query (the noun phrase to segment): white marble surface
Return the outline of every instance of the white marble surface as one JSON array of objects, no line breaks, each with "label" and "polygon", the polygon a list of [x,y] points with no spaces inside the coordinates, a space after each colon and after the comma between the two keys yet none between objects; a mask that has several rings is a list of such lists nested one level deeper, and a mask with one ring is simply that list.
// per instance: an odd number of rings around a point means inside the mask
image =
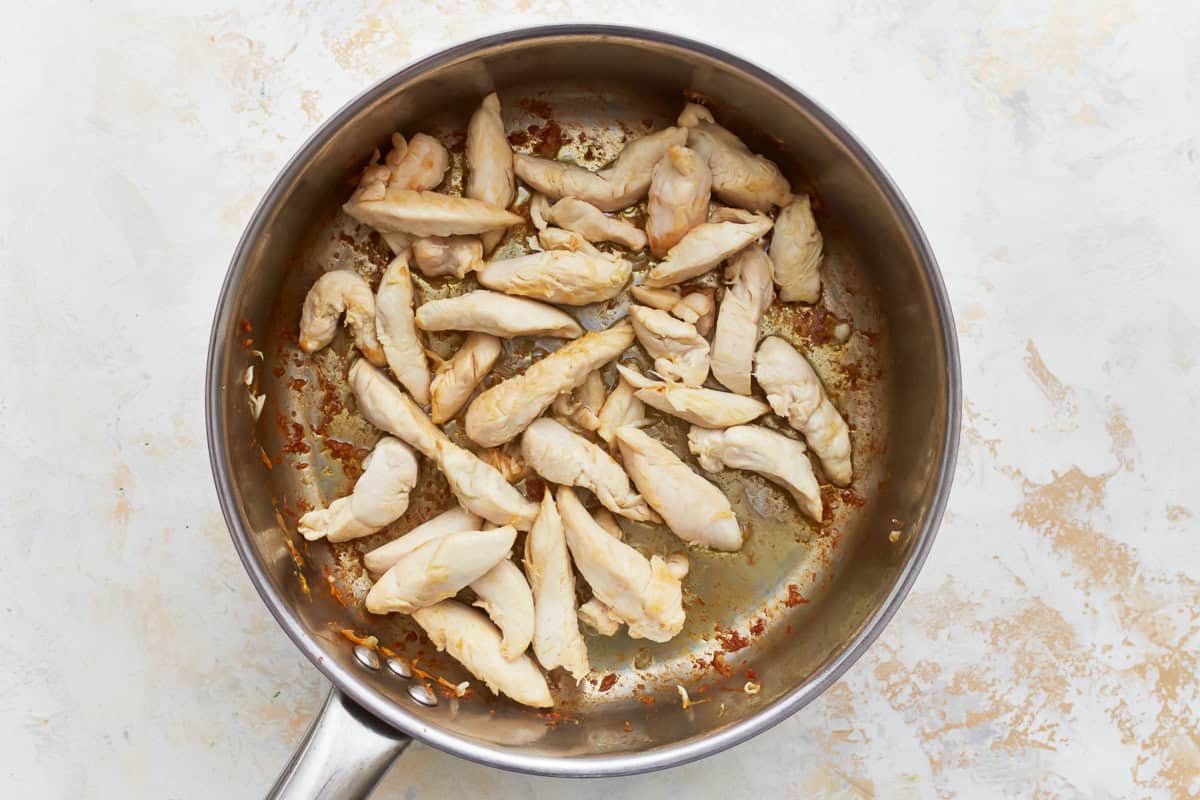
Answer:
[{"label": "white marble surface", "polygon": [[719,3],[563,2],[140,2],[11,4],[0,27],[0,174],[5,179],[0,228],[0,442],[0,520],[5,552],[0,564],[0,783],[8,797],[253,798],[264,792],[320,703],[323,682],[276,628],[238,565],[218,511],[203,446],[202,371],[211,310],[235,240],[268,181],[309,132],[348,97],[409,59],[478,33],[547,21],[601,19],[664,27],[746,53],[823,101],[872,147],[906,192],[939,255],[958,316],[968,403],[955,493],[936,548],[907,604],[868,655],[826,696],[769,734],[707,761],[664,774],[577,784],[492,772],[415,745],[388,779],[380,797],[660,797],[666,792],[695,797],[1175,797],[1200,792],[1200,552],[1195,525],[1200,271],[1200,17],[1194,3],[1100,1],[887,3],[839,0]]}]

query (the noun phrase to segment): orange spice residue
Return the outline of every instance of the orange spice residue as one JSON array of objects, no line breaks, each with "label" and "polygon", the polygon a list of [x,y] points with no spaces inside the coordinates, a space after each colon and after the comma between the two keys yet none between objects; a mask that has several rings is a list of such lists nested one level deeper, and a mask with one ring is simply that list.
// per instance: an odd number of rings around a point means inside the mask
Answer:
[{"label": "orange spice residue", "polygon": [[646,705],[653,705],[655,702],[655,698],[650,696],[644,696],[639,698],[639,702],[640,702]]},{"label": "orange spice residue", "polygon": [[785,605],[790,608],[801,604],[805,604],[809,601],[800,594],[798,586],[794,584],[790,584],[788,587],[788,596],[785,602]]},{"label": "orange spice residue", "polygon": [[373,650],[380,649],[378,639],[373,635],[363,634],[359,634],[352,630],[347,628],[341,628],[337,630],[342,636],[355,644],[367,647]]},{"label": "orange spice residue", "polygon": [[722,634],[717,634],[717,638],[725,652],[735,652],[749,646],[750,642],[736,630],[732,630]]},{"label": "orange spice residue", "polygon": [[333,599],[345,608],[348,607],[343,594],[337,586],[334,578],[328,566],[322,566],[324,576],[329,588],[330,593]]},{"label": "orange spice residue", "polygon": [[614,686],[618,679],[618,676],[614,673],[610,673],[603,678],[599,685],[599,692],[607,692]]}]

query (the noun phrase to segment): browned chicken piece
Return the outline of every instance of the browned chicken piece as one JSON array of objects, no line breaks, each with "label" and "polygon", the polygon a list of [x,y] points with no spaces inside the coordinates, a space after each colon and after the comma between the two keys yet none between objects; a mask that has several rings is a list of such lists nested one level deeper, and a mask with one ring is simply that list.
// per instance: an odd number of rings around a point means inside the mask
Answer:
[{"label": "browned chicken piece", "polygon": [[[509,208],[515,196],[515,182],[512,152],[506,137],[498,95],[493,92],[484,98],[479,109],[473,114],[468,125],[466,144],[466,157],[468,169],[464,191],[465,195],[501,208]],[[503,237],[503,231],[489,231],[481,235],[483,248],[489,253]]]},{"label": "browned chicken piece", "polygon": [[663,257],[689,230],[706,221],[711,185],[711,174],[707,162],[694,151],[682,146],[673,146],[667,151],[667,155],[654,167],[647,206],[646,233],[653,256]]},{"label": "browned chicken piece", "polygon": [[417,239],[412,242],[413,259],[418,269],[427,277],[451,276],[461,278],[471,271],[480,268],[483,264],[483,244],[478,236],[452,236],[450,237],[428,237]]},{"label": "browned chicken piece", "polygon": [[381,366],[386,364],[386,356],[376,334],[376,307],[375,298],[366,280],[351,270],[334,270],[323,274],[310,289],[303,304],[299,328],[299,348],[306,353],[312,353],[322,349],[331,343],[336,334],[339,320],[344,313],[358,348],[372,363]]},{"label": "browned chicken piece", "polygon": [[708,161],[712,174],[712,191],[722,202],[760,212],[769,211],[772,205],[785,206],[791,201],[792,196],[789,184],[775,164],[761,155],[756,155],[735,135],[715,122],[711,113],[705,107],[689,103],[680,115],[678,124],[688,129],[688,146]]},{"label": "browned chicken piece", "polygon": [[731,391],[745,395],[751,394],[751,377],[754,353],[759,337],[761,321],[774,298],[771,261],[761,247],[753,245],[744,250],[728,264],[725,275],[727,285],[718,314],[712,348],[711,365],[713,376]]},{"label": "browned chicken piece", "polygon": [[820,269],[823,252],[823,239],[813,215],[810,198],[803,194],[781,211],[777,218],[769,254],[774,264],[775,281],[780,286],[780,299],[786,302],[816,303],[819,299],[821,286]]}]

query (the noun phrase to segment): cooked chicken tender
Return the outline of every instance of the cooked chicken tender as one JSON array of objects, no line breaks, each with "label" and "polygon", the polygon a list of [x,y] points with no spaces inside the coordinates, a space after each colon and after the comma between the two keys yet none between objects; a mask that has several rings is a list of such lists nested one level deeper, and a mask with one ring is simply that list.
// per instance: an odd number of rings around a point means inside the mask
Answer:
[{"label": "cooked chicken tender", "polygon": [[432,421],[436,424],[443,424],[458,413],[478,385],[493,367],[501,352],[501,340],[487,333],[474,332],[469,334],[453,357],[443,362],[437,369],[432,379],[430,390],[432,403]]},{"label": "cooked chicken tender", "polygon": [[427,277],[453,276],[460,279],[471,271],[480,268],[483,263],[483,244],[478,236],[451,236],[449,237],[428,237],[417,239],[412,242],[413,259],[418,269]]},{"label": "cooked chicken tender", "polygon": [[645,285],[652,287],[661,287],[679,283],[703,274],[757,240],[770,230],[772,225],[770,218],[762,215],[757,215],[746,222],[736,221],[706,222],[691,229],[667,254],[665,258],[651,269],[646,278]]},{"label": "cooked chicken tender", "polygon": [[[483,201],[499,208],[508,208],[515,196],[515,182],[512,152],[506,137],[498,95],[493,92],[484,98],[479,109],[472,116],[467,127],[466,156],[468,169],[464,190],[465,196]],[[481,235],[483,246],[489,253],[503,236],[503,231],[492,231]]]},{"label": "cooked chicken tender", "polygon": [[831,402],[819,378],[805,357],[780,337],[766,337],[756,353],[754,375],[765,392],[769,404],[776,414],[787,419],[791,426],[802,433],[832,482],[840,486],[847,486],[852,478],[851,446],[848,426]]},{"label": "cooked chicken tender", "polygon": [[709,343],[698,332],[695,326],[679,319],[664,311],[639,305],[630,305],[629,316],[638,340],[654,362],[654,370],[668,381],[693,386],[699,386],[704,383],[709,371],[710,353]]},{"label": "cooked chicken tender", "polygon": [[622,622],[612,611],[609,607],[598,599],[594,597],[578,607],[577,615],[578,619],[601,635],[612,636],[617,633]]},{"label": "cooked chicken tender", "polygon": [[420,191],[433,189],[440,184],[449,165],[449,154],[443,145],[435,138],[422,133],[417,134],[407,143],[401,134],[395,133],[391,140],[393,146],[384,163],[378,163],[379,151],[374,152],[371,164],[361,176],[356,195],[364,200],[381,200],[390,186],[400,189]]},{"label": "cooked chicken tender", "polygon": [[522,218],[502,208],[478,200],[426,191],[416,191],[389,186],[384,196],[379,199],[365,199],[357,193],[342,207],[349,216],[384,233],[405,233],[417,237],[471,235],[500,230],[522,222]]},{"label": "cooked chicken tender", "polygon": [[585,379],[583,384],[570,392],[559,395],[551,406],[555,416],[589,432],[595,432],[600,425],[599,412],[605,400],[607,390],[600,370],[593,370]]},{"label": "cooked chicken tender", "polygon": [[489,530],[455,532],[425,543],[399,558],[372,586],[367,595],[365,604],[370,613],[411,613],[450,597],[485,574],[508,555],[516,536],[516,530],[509,525]]},{"label": "cooked chicken tender", "polygon": [[566,486],[577,486],[591,491],[605,508],[633,520],[657,522],[658,517],[630,485],[628,476],[619,464],[601,448],[549,417],[535,420],[522,435],[522,452],[525,460],[535,472],[548,482]]},{"label": "cooked chicken tender", "polygon": [[562,666],[579,682],[590,670],[587,649],[578,625],[575,590],[575,580],[566,543],[564,528],[551,492],[547,489],[543,496],[539,515],[525,541],[525,569],[533,594],[535,617],[532,645],[537,659],[547,671]]},{"label": "cooked chicken tender", "polygon": [[334,270],[323,274],[309,290],[303,303],[299,328],[299,348],[306,353],[312,353],[320,350],[332,342],[337,330],[338,322],[343,313],[359,350],[374,364],[381,366],[386,364],[386,357],[376,335],[376,307],[375,298],[368,283],[356,273],[349,270]]},{"label": "cooked chicken tender", "polygon": [[370,535],[395,521],[408,509],[410,492],[416,484],[418,473],[417,461],[411,450],[399,440],[385,436],[376,445],[372,452],[364,461],[364,471],[349,496],[336,499],[327,509],[313,510],[303,515],[299,522],[299,532],[309,541],[325,538],[332,542],[341,542]]},{"label": "cooked chicken tender", "polygon": [[480,578],[470,583],[470,587],[478,597],[473,605],[482,609],[502,632],[501,652],[506,659],[513,660],[527,650],[533,638],[535,622],[534,601],[530,588],[522,571],[516,564],[506,558],[498,563]]},{"label": "cooked chicken tender", "polygon": [[709,290],[698,290],[684,296],[678,286],[655,288],[642,285],[632,287],[631,294],[634,300],[644,305],[670,313],[677,318],[694,325],[701,336],[707,336],[715,320],[715,306],[712,295]]},{"label": "cooked chicken tender", "polygon": [[706,221],[712,177],[706,160],[687,147],[674,146],[668,149],[666,156],[655,165],[648,193],[646,231],[652,254],[662,258],[689,230]]},{"label": "cooked chicken tender", "polygon": [[483,392],[469,406],[464,419],[466,433],[474,441],[484,447],[497,446],[515,437],[547,409],[557,396],[583,383],[589,373],[616,358],[633,343],[634,335],[632,326],[625,320],[603,331],[591,332],[577,340],[568,343],[542,359],[531,364],[523,374],[509,379]]},{"label": "cooked chicken tender", "polygon": [[618,364],[618,370],[636,389],[635,397],[645,404],[665,413],[675,416],[702,427],[718,429],[749,422],[761,416],[770,410],[767,404],[754,398],[716,390],[651,380],[630,368]]},{"label": "cooked chicken tender", "polygon": [[726,268],[725,277],[727,287],[720,306],[712,348],[711,364],[713,376],[731,391],[744,395],[751,394],[751,376],[754,352],[759,338],[760,322],[774,298],[771,261],[761,247],[752,245],[741,252]]},{"label": "cooked chicken tender", "polygon": [[541,217],[547,222],[579,234],[590,242],[610,241],[635,251],[643,249],[647,243],[646,233],[632,224],[617,217],[609,216],[591,204],[573,197],[564,197],[541,212]]},{"label": "cooked chicken tender", "polygon": [[723,551],[735,551],[741,549],[743,536],[729,501],[719,488],[695,472],[666,447],[640,429],[623,428],[618,430],[616,436],[624,463],[633,481],[645,499],[662,517],[671,531],[685,541]]},{"label": "cooked chicken tender", "polygon": [[359,359],[350,369],[349,378],[361,413],[370,423],[403,440],[436,463],[444,474],[454,494],[466,509],[497,524],[514,526],[520,530],[528,530],[537,514],[537,506],[506,481],[497,470],[451,441],[408,396],[386,378],[381,371]]},{"label": "cooked chicken tender", "polygon": [[775,164],[761,155],[753,154],[737,136],[715,122],[711,113],[702,106],[689,103],[679,116],[678,124],[688,129],[688,145],[707,161],[712,173],[712,192],[724,202],[744,208],[762,212],[768,211],[772,205],[785,206],[791,201],[792,196],[789,184]]},{"label": "cooked chicken tender", "polygon": [[820,270],[823,253],[823,237],[817,227],[808,195],[801,195],[778,214],[770,248],[770,257],[774,264],[775,281],[780,286],[780,299],[786,302],[816,303],[820,298],[821,281]]},{"label": "cooked chicken tender", "polygon": [[511,660],[504,658],[501,648],[502,642],[501,634],[483,614],[454,600],[445,600],[435,605],[415,611],[412,618],[422,627],[438,651],[445,650],[494,693],[506,695],[518,703],[537,708],[553,707],[553,700],[544,676],[528,656],[523,655]]},{"label": "cooked chicken tender", "polygon": [[605,256],[561,250],[547,250],[513,258],[489,262],[477,271],[476,277],[482,285],[492,289],[554,303],[570,305],[583,305],[610,299],[619,293],[631,276],[633,266],[625,259],[611,259]]},{"label": "cooked chicken tender", "polygon": [[684,145],[688,135],[685,129],[672,127],[647,135],[628,143],[611,166],[596,173],[572,164],[520,154],[514,154],[515,173],[529,186],[554,200],[566,197],[574,197],[589,203],[603,211],[618,211],[635,203],[645,196],[650,185],[652,168],[672,145]]},{"label": "cooked chicken tender", "polygon": [[547,227],[540,230],[538,234],[538,242],[544,250],[552,251],[556,250],[582,253],[597,257],[603,257],[616,262],[619,258],[602,252],[579,234],[562,228],[554,227]]},{"label": "cooked chicken tender", "polygon": [[459,505],[424,522],[398,538],[364,554],[364,564],[369,572],[375,574],[383,573],[392,566],[403,556],[426,543],[452,533],[463,531],[480,530],[483,522],[482,518],[464,509]]},{"label": "cooked chicken tender", "polygon": [[597,524],[569,487],[560,487],[556,495],[558,508],[563,520],[568,545],[575,564],[591,588],[595,598],[608,607],[612,614],[627,624],[629,636],[659,642],[669,641],[682,629],[685,620],[680,580],[672,574],[665,560],[656,555],[648,560],[636,550],[613,537]]},{"label": "cooked chicken tender", "polygon": [[513,297],[497,291],[475,290],[458,296],[426,302],[417,309],[415,318],[417,327],[427,331],[459,330],[480,332],[503,338],[523,336],[546,336],[562,338],[574,338],[582,335],[583,329],[570,315],[550,305],[526,298]]},{"label": "cooked chicken tender", "polygon": [[644,404],[636,396],[637,389],[625,378],[623,374],[619,374],[617,383],[604,402],[598,414],[597,434],[610,448],[615,446],[615,434],[618,428],[627,426],[638,427],[646,423]]},{"label": "cooked chicken tender", "polygon": [[413,286],[406,255],[402,254],[392,260],[382,276],[376,298],[376,332],[392,372],[417,403],[424,406],[429,404],[430,375],[423,344],[419,338],[414,323],[413,300]]},{"label": "cooked chicken tender", "polygon": [[764,427],[755,425],[741,425],[722,430],[712,430],[692,427],[688,436],[689,449],[697,458],[702,468],[710,472],[718,472],[725,468],[743,469],[758,473],[787,490],[802,512],[818,523],[822,520],[822,500],[818,483],[806,454],[804,443]]}]

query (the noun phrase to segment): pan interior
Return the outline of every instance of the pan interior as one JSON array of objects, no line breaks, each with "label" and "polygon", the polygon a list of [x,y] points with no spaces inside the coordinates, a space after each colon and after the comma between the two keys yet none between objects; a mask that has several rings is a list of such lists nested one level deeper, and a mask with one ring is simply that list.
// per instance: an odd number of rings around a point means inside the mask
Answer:
[{"label": "pan interior", "polygon": [[[253,551],[306,633],[335,661],[407,713],[483,746],[553,756],[613,755],[668,747],[738,723],[815,677],[877,610],[915,550],[936,473],[946,414],[937,322],[916,254],[876,183],[811,115],[762,83],[684,51],[612,41],[570,41],[569,37],[495,47],[470,60],[453,60],[381,92],[326,141],[281,195],[250,254],[225,353],[222,406],[240,511],[248,523]],[[335,267],[352,267],[375,285],[391,256],[385,243],[339,210],[374,147],[385,149],[390,131],[433,133],[451,148],[453,163],[445,185],[461,185],[466,121],[483,93],[498,89],[511,142],[520,150],[602,166],[631,138],[673,123],[689,92],[703,95],[721,121],[782,167],[796,190],[811,193],[825,240],[824,297],[818,307],[774,304],[763,331],[785,337],[809,355],[852,430],[856,479],[846,491],[825,485],[826,518],[820,526],[805,520],[783,490],[750,473],[730,471],[708,476],[726,492],[748,533],[747,546],[735,555],[690,549],[691,572],[685,580],[686,627],[665,644],[586,633],[593,674],[578,685],[558,670],[550,678],[559,707],[540,713],[494,697],[449,657],[435,652],[407,617],[366,615],[361,602],[369,585],[361,555],[455,503],[444,480],[427,460],[407,514],[380,534],[344,544],[306,543],[296,530],[300,514],[348,493],[379,433],[358,416],[345,376],[355,350],[344,332],[328,348],[310,357],[295,347],[300,305],[317,274]],[[356,668],[348,633],[375,636],[386,650],[416,662],[442,696],[438,706],[429,709],[412,702],[405,679]],[[492,379],[514,375],[557,344],[550,340],[508,340]],[[684,544],[664,529],[622,521],[628,541],[649,554],[684,551]],[[649,431],[699,470],[686,450],[686,425],[650,411],[656,421]],[[425,279],[414,271],[418,302],[477,288],[472,280]],[[625,313],[627,296],[577,313],[584,326],[599,329]],[[511,230],[498,255],[528,253],[532,224]],[[448,357],[462,335],[431,335],[430,350]],[[719,270],[699,283],[720,296]],[[257,423],[250,412],[251,396],[266,397]],[[473,688],[462,698],[447,687],[466,679]],[[678,685],[697,703],[684,710]],[[650,264],[635,259],[635,283]],[[448,433],[469,445],[452,423]],[[527,192],[516,210],[527,214]]]}]

